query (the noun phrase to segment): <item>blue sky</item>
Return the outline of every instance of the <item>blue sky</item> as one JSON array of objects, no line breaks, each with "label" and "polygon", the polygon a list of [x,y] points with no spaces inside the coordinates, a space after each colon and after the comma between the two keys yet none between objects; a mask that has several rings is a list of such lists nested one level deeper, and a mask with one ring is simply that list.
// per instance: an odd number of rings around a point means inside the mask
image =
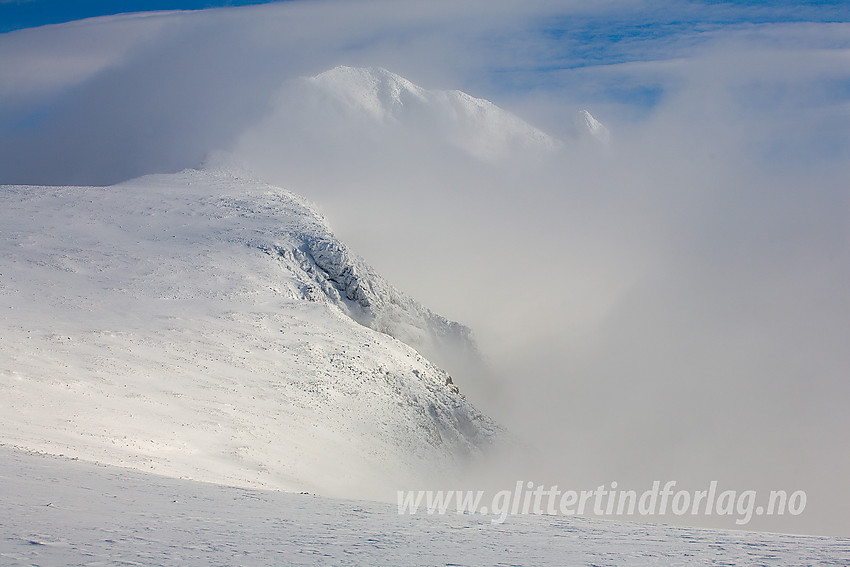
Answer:
[{"label": "blue sky", "polygon": [[60,23],[92,17],[130,12],[165,10],[195,10],[227,6],[238,6],[268,3],[268,0],[71,0],[0,0],[0,33],[20,29],[50,24]]}]

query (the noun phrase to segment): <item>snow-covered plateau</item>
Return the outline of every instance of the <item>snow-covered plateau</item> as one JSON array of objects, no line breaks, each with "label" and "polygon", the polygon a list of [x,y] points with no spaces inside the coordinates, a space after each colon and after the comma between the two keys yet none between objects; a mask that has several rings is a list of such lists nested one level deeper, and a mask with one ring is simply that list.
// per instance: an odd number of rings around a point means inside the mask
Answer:
[{"label": "snow-covered plateau", "polygon": [[557,516],[509,516],[504,524],[492,524],[489,516],[449,513],[442,515],[399,515],[395,505],[198,483],[0,447],[0,477],[4,484],[0,522],[0,564],[63,567],[95,565],[136,565],[183,566],[222,565],[260,566],[277,565],[310,566],[314,565],[475,566],[485,565],[614,567],[767,565],[774,566],[846,566],[850,557],[850,540],[843,538],[800,536],[702,529]]}]

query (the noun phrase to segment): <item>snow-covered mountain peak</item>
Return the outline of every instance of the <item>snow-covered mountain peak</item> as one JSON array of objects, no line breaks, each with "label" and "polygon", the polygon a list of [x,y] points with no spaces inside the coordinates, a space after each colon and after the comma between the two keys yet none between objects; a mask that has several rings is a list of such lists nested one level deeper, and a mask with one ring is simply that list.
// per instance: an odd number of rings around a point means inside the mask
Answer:
[{"label": "snow-covered mountain peak", "polygon": [[600,142],[606,144],[610,142],[610,131],[605,125],[600,122],[587,110],[580,110],[576,116],[576,123],[580,132],[588,134]]},{"label": "snow-covered mountain peak", "polygon": [[[489,162],[496,162],[514,155],[547,153],[560,145],[557,140],[509,112],[488,101],[457,90],[431,90],[423,88],[396,74],[380,67],[360,68],[340,66],[314,76],[304,78],[286,87],[279,95],[275,113],[266,119],[252,134],[262,140],[252,144],[252,135],[246,136],[243,143],[250,148],[250,156],[261,154],[271,141],[278,140],[282,134],[299,139],[291,146],[303,146],[309,139],[327,147],[330,140],[336,155],[341,151],[334,144],[356,146],[361,153],[373,146],[379,155],[398,147],[431,151],[445,151]],[[313,148],[313,155],[323,153],[321,148]]]},{"label": "snow-covered mountain peak", "polygon": [[340,66],[310,78],[306,79],[319,87],[327,94],[350,106],[364,111],[376,118],[384,118],[395,110],[402,107],[409,101],[427,102],[427,98],[424,90],[406,79],[381,67],[361,68]]}]

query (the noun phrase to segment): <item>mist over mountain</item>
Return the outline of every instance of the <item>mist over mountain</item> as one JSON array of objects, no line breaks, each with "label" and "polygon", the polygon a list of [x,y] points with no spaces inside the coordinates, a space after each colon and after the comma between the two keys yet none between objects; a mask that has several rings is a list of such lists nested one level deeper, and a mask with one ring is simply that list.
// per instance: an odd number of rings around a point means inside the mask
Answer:
[{"label": "mist over mountain", "polygon": [[[293,416],[292,447],[312,438],[311,411],[352,472],[345,482],[315,481],[339,493],[364,485],[383,461],[415,475],[479,452],[499,425],[534,448],[537,458],[516,458],[492,475],[590,489],[612,480],[636,490],[665,477],[697,490],[713,480],[741,490],[806,490],[810,505],[800,518],[754,518],[753,530],[846,534],[847,491],[839,488],[850,470],[846,446],[850,319],[847,185],[850,149],[846,54],[850,36],[839,12],[812,7],[681,4],[445,3],[340,2],[329,0],[203,11],[129,14],[0,34],[0,183],[5,184],[3,300],[7,311],[4,388],[19,395],[18,371],[40,385],[2,413],[19,440],[46,442],[45,430],[64,431],[58,445],[173,472],[197,466],[197,477],[299,487],[305,471],[260,470],[262,444],[286,427],[274,410],[287,398],[249,369],[256,363],[269,375],[294,368],[328,389],[292,386],[305,408],[280,413]],[[210,454],[165,452],[183,436],[166,404],[145,399],[194,398],[191,446],[213,438]],[[273,231],[298,208],[265,192],[309,198],[334,232],[310,220],[297,238]],[[147,437],[127,420],[129,444],[114,453],[108,425],[133,406],[132,415],[163,415],[164,428]],[[135,368],[154,368],[158,386],[138,384],[129,402],[108,376],[131,375]],[[236,408],[223,405],[230,394],[276,400],[254,413],[244,429]],[[226,377],[223,388],[172,391],[168,375],[203,384],[210,368]],[[70,372],[95,377],[91,390],[53,378]],[[728,518],[687,517],[698,525],[730,527]],[[312,359],[299,345],[302,330],[320,346]],[[104,412],[83,420],[87,399],[99,399]],[[334,464],[327,453],[305,451],[306,462]],[[187,313],[170,322],[164,313],[174,300]],[[300,355],[279,368],[275,360],[286,348]],[[409,436],[426,449],[416,457],[403,444]],[[354,439],[373,439],[378,455],[363,451]],[[201,415],[208,404],[217,408],[214,420]],[[351,367],[363,383],[343,380]],[[399,395],[385,371],[401,379]],[[273,452],[275,464],[292,455]]]},{"label": "mist over mountain", "polygon": [[[563,143],[489,102],[458,91],[428,91],[383,68],[337,67],[323,73],[290,81],[275,96],[272,111],[241,134],[231,150],[208,153],[202,169],[142,178],[106,187],[4,187],[7,259],[4,297],[13,316],[3,338],[10,355],[3,374],[13,378],[6,391],[5,442],[30,450],[47,451],[181,477],[239,485],[314,491],[335,496],[389,498],[393,488],[420,482],[444,485],[460,478],[482,457],[496,457],[508,441],[497,424],[474,408],[457,388],[468,385],[475,396],[498,388],[467,327],[436,314],[390,284],[331,233],[323,217],[302,198],[259,181],[257,175],[298,187],[335,186],[315,170],[325,160],[340,184],[381,159],[381,182],[362,200],[379,213],[384,190],[405,190],[384,183],[386,173],[439,167],[454,176],[458,167],[473,175],[508,163],[540,163],[561,151]],[[422,356],[458,374],[454,378]]]}]

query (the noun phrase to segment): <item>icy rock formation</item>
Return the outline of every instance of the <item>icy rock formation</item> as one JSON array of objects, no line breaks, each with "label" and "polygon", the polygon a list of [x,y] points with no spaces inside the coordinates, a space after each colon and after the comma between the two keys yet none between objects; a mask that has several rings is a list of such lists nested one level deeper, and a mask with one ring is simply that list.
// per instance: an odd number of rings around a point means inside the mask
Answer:
[{"label": "icy rock formation", "polygon": [[389,284],[361,259],[353,256],[345,245],[329,236],[319,237],[309,236],[304,239],[303,247],[294,252],[302,261],[302,268],[310,270],[310,262],[317,268],[311,272],[329,299],[348,313],[361,324],[394,337],[413,347],[427,356],[440,359],[440,353],[447,350],[462,351],[474,355],[476,350],[468,328],[434,313]]}]

